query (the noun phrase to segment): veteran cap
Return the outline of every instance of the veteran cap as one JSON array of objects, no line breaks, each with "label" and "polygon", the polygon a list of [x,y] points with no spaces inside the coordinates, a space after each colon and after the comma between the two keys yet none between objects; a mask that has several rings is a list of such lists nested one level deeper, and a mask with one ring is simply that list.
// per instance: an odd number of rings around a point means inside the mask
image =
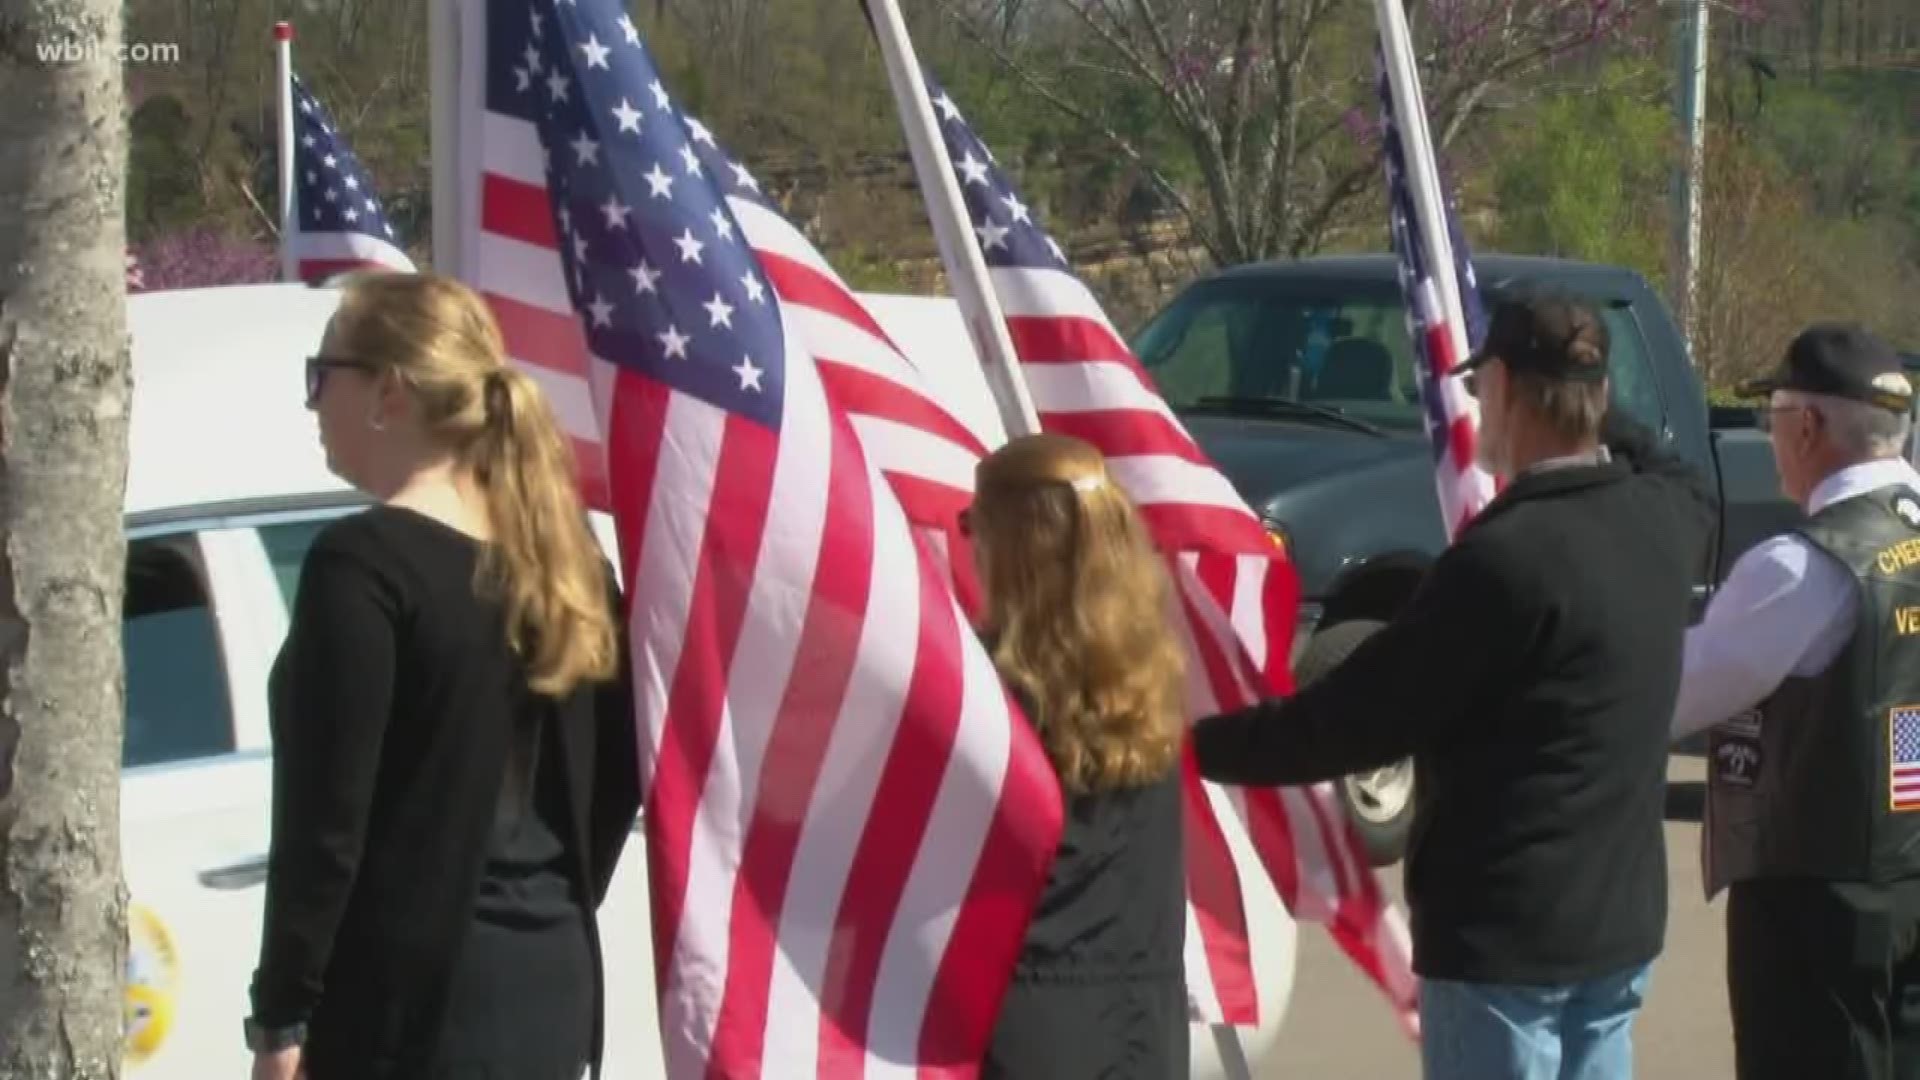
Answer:
[{"label": "veteran cap", "polygon": [[1898,354],[1860,326],[1834,323],[1810,327],[1793,340],[1779,366],[1768,375],[1746,381],[1737,388],[1742,397],[1763,397],[1777,390],[1792,390],[1859,401],[1904,414],[1911,410],[1915,392]]}]

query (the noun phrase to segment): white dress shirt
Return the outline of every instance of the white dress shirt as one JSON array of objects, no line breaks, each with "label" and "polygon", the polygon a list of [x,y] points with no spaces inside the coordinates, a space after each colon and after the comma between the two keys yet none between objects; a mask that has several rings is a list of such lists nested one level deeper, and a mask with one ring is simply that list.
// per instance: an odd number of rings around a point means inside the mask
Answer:
[{"label": "white dress shirt", "polygon": [[[1756,545],[1739,558],[1699,624],[1687,631],[1683,680],[1671,731],[1676,741],[1752,709],[1772,694],[1789,675],[1808,677],[1826,670],[1842,652],[1854,630],[1859,598],[1847,571],[1798,534],[1782,534]],[[1907,460],[1895,458],[1854,465],[1829,476],[1811,492],[1806,510],[1812,515],[1837,502],[1902,482],[1920,494],[1920,474]]]}]

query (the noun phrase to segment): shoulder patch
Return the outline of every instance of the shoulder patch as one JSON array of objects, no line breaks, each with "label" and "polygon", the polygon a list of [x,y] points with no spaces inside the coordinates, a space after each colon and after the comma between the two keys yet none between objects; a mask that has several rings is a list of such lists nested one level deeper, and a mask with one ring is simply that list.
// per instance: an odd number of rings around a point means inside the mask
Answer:
[{"label": "shoulder patch", "polygon": [[1893,502],[1893,511],[1908,524],[1916,528],[1920,528],[1920,501],[1910,495],[1899,495]]}]

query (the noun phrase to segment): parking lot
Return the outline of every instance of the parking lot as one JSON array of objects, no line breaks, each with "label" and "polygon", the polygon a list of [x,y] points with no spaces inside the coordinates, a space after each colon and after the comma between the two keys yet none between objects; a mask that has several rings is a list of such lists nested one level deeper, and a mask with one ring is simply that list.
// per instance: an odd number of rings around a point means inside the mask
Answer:
[{"label": "parking lot", "polygon": [[[1647,1004],[1636,1026],[1636,1075],[1647,1080],[1711,1080],[1732,1076],[1732,1057],[1724,981],[1723,898],[1710,907],[1702,897],[1698,843],[1704,769],[1700,758],[1675,756],[1670,767],[1667,854],[1670,873],[1670,914],[1665,952],[1655,966]],[[1317,927],[1301,927],[1298,971],[1279,1053],[1263,1064],[1261,1080],[1391,1080],[1419,1077],[1417,1050],[1402,1034],[1377,993]],[[1399,896],[1398,868],[1383,875],[1392,891]]]}]

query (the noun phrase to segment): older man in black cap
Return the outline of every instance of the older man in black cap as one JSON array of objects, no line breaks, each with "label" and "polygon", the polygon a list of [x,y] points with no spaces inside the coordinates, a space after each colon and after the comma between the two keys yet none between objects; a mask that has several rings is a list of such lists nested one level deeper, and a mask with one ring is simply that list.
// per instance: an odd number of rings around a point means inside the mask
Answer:
[{"label": "older man in black cap", "polygon": [[1800,334],[1777,371],[1742,388],[1769,399],[1762,410],[1785,492],[1810,515],[1798,529],[1755,546],[1738,560],[1699,626],[1689,632],[1674,734],[1678,738],[1709,727],[1709,795],[1703,837],[1708,895],[1728,887],[1728,975],[1739,1076],[1744,1080],[1853,1080],[1920,1077],[1920,477],[1903,457],[1914,393],[1895,352],[1858,327],[1827,325]]},{"label": "older man in black cap", "polygon": [[1481,405],[1481,462],[1511,482],[1440,557],[1405,610],[1339,667],[1291,698],[1201,722],[1193,731],[1200,771],[1218,782],[1266,785],[1328,779],[1413,756],[1419,784],[1405,874],[1421,993],[1422,1057],[1428,1080],[1625,1080],[1632,1075],[1630,1026],[1665,934],[1666,882],[1663,831],[1667,720],[1673,710],[1694,573],[1703,562],[1712,524],[1711,499],[1693,471],[1621,420],[1602,436],[1609,402],[1606,326],[1591,308],[1563,297],[1545,295],[1497,306],[1483,351],[1465,365]]}]

